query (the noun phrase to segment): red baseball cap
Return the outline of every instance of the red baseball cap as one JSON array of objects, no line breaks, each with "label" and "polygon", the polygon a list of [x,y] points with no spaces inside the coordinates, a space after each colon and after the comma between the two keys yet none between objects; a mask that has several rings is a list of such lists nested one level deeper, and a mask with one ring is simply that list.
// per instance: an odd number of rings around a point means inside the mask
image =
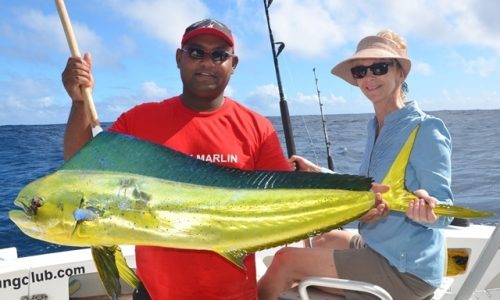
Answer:
[{"label": "red baseball cap", "polygon": [[224,24],[216,20],[212,19],[205,19],[194,23],[187,27],[182,38],[181,47],[182,47],[191,39],[196,36],[203,34],[215,35],[223,39],[232,47],[234,46],[234,41],[232,33],[230,29]]}]

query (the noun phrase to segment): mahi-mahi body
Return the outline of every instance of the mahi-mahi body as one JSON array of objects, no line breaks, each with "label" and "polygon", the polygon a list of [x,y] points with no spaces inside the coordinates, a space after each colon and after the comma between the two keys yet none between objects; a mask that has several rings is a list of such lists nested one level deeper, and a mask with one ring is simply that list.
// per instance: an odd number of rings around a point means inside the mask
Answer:
[{"label": "mahi-mahi body", "polygon": [[[149,245],[176,248],[210,250],[218,253],[242,268],[242,260],[248,253],[299,240],[340,226],[356,219],[374,206],[374,195],[370,191],[372,179],[361,176],[299,172],[245,171],[217,166],[182,154],[167,148],[124,135],[107,132],[102,132],[54,173],[30,183],[20,193],[14,204],[24,209],[11,211],[8,215],[24,233],[34,238],[62,245],[99,247],[120,244]],[[406,212],[409,200],[416,198],[404,188],[404,174],[417,130],[415,129],[396,159],[383,182],[392,188],[383,197],[394,211]],[[492,215],[460,207],[440,205],[435,210],[438,215],[464,218],[483,217]],[[98,268],[108,264],[95,256]],[[110,279],[104,274],[104,285]]]}]

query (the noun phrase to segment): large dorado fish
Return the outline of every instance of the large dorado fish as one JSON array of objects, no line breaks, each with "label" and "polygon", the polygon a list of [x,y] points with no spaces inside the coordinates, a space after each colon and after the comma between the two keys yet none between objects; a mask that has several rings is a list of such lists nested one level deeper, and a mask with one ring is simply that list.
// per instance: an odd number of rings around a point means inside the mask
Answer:
[{"label": "large dorado fish", "polygon": [[[372,180],[366,177],[341,174],[329,174],[298,172],[246,171],[222,167],[187,156],[162,146],[124,135],[103,131],[54,173],[30,183],[20,193],[14,203],[23,209],[10,211],[9,216],[24,233],[34,238],[62,245],[92,247],[97,268],[109,295],[115,300],[120,291],[118,275],[134,286],[138,281],[120,254],[117,244],[151,245],[176,248],[212,250],[239,266],[243,267],[242,260],[248,253],[299,240],[340,226],[356,219],[374,206],[374,195],[370,191]],[[396,159],[383,182],[392,188],[383,196],[393,210],[405,212],[413,195],[404,189],[404,174],[417,131],[415,129]],[[465,218],[487,217],[492,215],[455,206],[439,205],[435,210],[438,215]]]}]

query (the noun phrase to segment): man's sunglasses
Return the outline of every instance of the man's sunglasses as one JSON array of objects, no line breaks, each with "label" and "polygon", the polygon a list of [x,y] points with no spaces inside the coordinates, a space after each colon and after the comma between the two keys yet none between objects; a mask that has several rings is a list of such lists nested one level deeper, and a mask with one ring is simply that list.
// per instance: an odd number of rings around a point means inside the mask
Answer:
[{"label": "man's sunglasses", "polygon": [[370,69],[373,75],[379,76],[381,75],[385,75],[388,71],[389,66],[393,65],[393,63],[391,62],[382,62],[380,63],[375,63],[369,66],[356,66],[352,68],[351,67],[351,71],[353,78],[357,79],[361,79],[365,77],[367,73],[367,70]]},{"label": "man's sunglasses", "polygon": [[207,51],[200,48],[192,47],[189,48],[184,48],[179,50],[183,51],[183,52],[188,54],[190,58],[199,60],[203,59],[207,56],[208,56],[215,62],[223,62],[227,60],[230,56],[231,57],[235,55],[233,54],[223,50]]}]

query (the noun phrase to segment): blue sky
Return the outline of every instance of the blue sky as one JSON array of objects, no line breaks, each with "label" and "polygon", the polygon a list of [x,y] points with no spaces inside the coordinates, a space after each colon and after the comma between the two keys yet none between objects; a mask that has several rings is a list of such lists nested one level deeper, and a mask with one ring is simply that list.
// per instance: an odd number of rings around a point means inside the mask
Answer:
[{"label": "blue sky", "polygon": [[[329,74],[332,66],[352,53],[359,39],[385,29],[391,29],[406,38],[413,67],[408,79],[410,99],[417,100],[424,110],[461,109],[500,109],[499,67],[500,63],[500,29],[498,22],[499,1],[462,0],[368,1],[311,0],[274,0],[269,10],[275,40],[285,42],[286,47],[279,59],[284,90],[291,115],[319,114],[318,98],[312,68],[316,69],[325,114],[365,113],[373,109],[358,89]],[[181,85],[174,55],[185,27],[195,21],[208,17],[215,18],[229,25],[235,35],[240,63],[225,93],[266,116],[279,115],[279,98],[262,0],[126,0],[67,0],[66,5],[74,28],[81,52],[91,52],[94,60],[94,75],[96,83],[93,95],[101,121],[113,121],[122,112],[141,102],[160,100],[180,93]],[[0,125],[14,124],[53,124],[66,122],[70,104],[60,80],[69,52],[60,21],[53,1],[43,0],[8,1],[0,0]]]}]

